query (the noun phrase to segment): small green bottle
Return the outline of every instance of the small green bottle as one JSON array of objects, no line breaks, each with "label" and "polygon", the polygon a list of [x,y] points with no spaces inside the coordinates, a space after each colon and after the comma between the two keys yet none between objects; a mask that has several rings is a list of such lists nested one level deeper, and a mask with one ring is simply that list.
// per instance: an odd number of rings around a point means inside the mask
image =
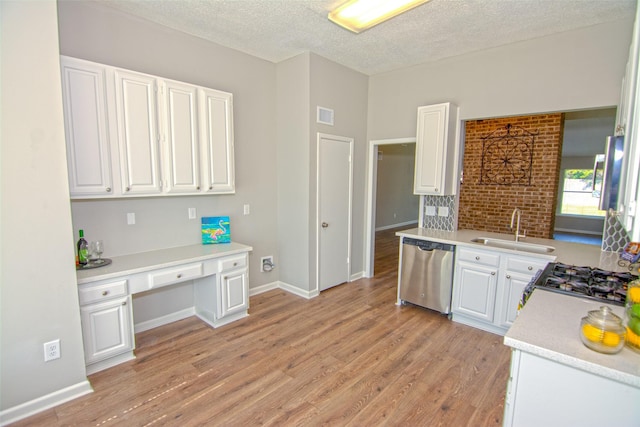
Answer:
[{"label": "small green bottle", "polygon": [[80,265],[87,265],[89,256],[88,244],[84,237],[84,232],[82,229],[78,231],[80,237],[77,243],[78,261]]}]

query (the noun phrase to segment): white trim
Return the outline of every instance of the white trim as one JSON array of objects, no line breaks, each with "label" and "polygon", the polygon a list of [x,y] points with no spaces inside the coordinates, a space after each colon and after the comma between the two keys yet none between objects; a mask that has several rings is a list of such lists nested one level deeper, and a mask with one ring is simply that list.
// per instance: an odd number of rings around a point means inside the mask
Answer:
[{"label": "white trim", "polygon": [[362,278],[364,277],[364,273],[365,272],[361,271],[360,272],[352,274],[351,273],[350,279],[349,281],[351,282]]},{"label": "white trim", "polygon": [[414,220],[412,221],[408,221],[400,223],[393,224],[376,228],[375,231],[381,231],[394,228],[412,225],[417,225],[419,221]]},{"label": "white trim", "polygon": [[85,380],[70,386],[13,407],[4,410],[0,412],[0,426],[5,426],[59,405],[93,392],[93,390],[88,380]]},{"label": "white trim", "polygon": [[321,231],[320,222],[320,155],[321,139],[328,139],[349,144],[349,197],[347,225],[347,279],[350,275],[351,268],[352,230],[353,200],[353,174],[354,152],[354,138],[332,135],[318,132],[316,143],[316,261],[316,279],[315,290],[309,291],[319,293],[320,279],[320,235]]},{"label": "white trim", "polygon": [[[416,143],[416,137],[409,137],[407,138],[397,138],[377,140],[370,140],[368,148],[369,154],[367,158],[368,165],[367,166],[366,198],[365,243],[365,262],[364,277],[373,277],[374,273],[374,262],[375,250],[374,246],[375,240],[375,217],[377,162],[377,145],[383,145]],[[421,209],[422,212],[422,197],[420,197]],[[423,219],[421,214],[418,221]]]},{"label": "white trim", "polygon": [[316,290],[307,291],[300,288],[296,286],[282,282],[278,281],[274,282],[254,288],[250,289],[249,296],[255,296],[272,290],[279,289],[295,295],[302,297],[306,299],[310,299],[315,297],[319,295],[319,292]]},{"label": "white trim", "polygon": [[178,311],[165,315],[149,320],[137,323],[134,326],[134,332],[137,333],[145,331],[161,326],[177,321],[185,319],[192,316],[196,315],[195,307],[190,307],[185,309]]},{"label": "white trim", "polygon": [[591,231],[574,229],[560,228],[554,228],[554,232],[566,233],[575,234],[585,235],[602,236],[603,232],[599,232]]}]

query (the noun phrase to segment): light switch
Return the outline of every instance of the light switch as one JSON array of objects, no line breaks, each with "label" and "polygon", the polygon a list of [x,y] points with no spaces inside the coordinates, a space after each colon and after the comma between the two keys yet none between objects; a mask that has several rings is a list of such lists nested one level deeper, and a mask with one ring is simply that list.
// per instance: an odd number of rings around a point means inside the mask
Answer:
[{"label": "light switch", "polygon": [[188,218],[191,219],[195,219],[196,217],[196,208],[188,208]]},{"label": "light switch", "polygon": [[249,204],[245,204],[244,207],[243,211],[244,215],[249,215],[250,213],[250,206]]},{"label": "light switch", "polygon": [[440,216],[447,217],[449,214],[449,208],[444,206],[440,206],[439,208],[438,206],[438,215]]},{"label": "light switch", "polygon": [[135,218],[135,213],[127,213],[127,224],[130,225],[134,225],[136,221]]},{"label": "light switch", "polygon": [[435,206],[426,206],[426,211],[425,211],[427,216],[435,216],[436,214],[436,210]]}]

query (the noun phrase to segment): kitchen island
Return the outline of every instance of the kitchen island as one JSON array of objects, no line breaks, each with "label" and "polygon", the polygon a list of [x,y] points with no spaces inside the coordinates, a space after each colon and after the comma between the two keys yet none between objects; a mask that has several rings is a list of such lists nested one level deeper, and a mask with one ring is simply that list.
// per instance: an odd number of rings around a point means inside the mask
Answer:
[{"label": "kitchen island", "polygon": [[512,348],[511,370],[505,403],[504,426],[606,426],[628,427],[640,425],[640,354],[625,346],[620,353],[612,355],[595,352],[584,345],[579,336],[580,321],[588,312],[606,305],[623,318],[623,307],[537,289],[533,293],[504,338],[504,344]]}]

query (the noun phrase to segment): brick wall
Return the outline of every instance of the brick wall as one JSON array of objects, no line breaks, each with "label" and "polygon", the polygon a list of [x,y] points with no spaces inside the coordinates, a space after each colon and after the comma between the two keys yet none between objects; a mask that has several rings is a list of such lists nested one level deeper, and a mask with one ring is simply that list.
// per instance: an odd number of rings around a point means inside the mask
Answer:
[{"label": "brick wall", "polygon": [[[554,225],[564,119],[563,114],[539,115],[470,121],[466,121],[466,130],[463,165],[464,179],[460,189],[460,195],[458,228],[505,233],[512,233],[509,227],[512,212],[515,207],[522,209],[521,226],[530,237],[552,238]],[[480,183],[482,159],[483,138],[497,131],[504,131],[509,123],[513,130],[524,129],[536,135],[534,143],[530,185],[510,184],[501,185]]]}]

